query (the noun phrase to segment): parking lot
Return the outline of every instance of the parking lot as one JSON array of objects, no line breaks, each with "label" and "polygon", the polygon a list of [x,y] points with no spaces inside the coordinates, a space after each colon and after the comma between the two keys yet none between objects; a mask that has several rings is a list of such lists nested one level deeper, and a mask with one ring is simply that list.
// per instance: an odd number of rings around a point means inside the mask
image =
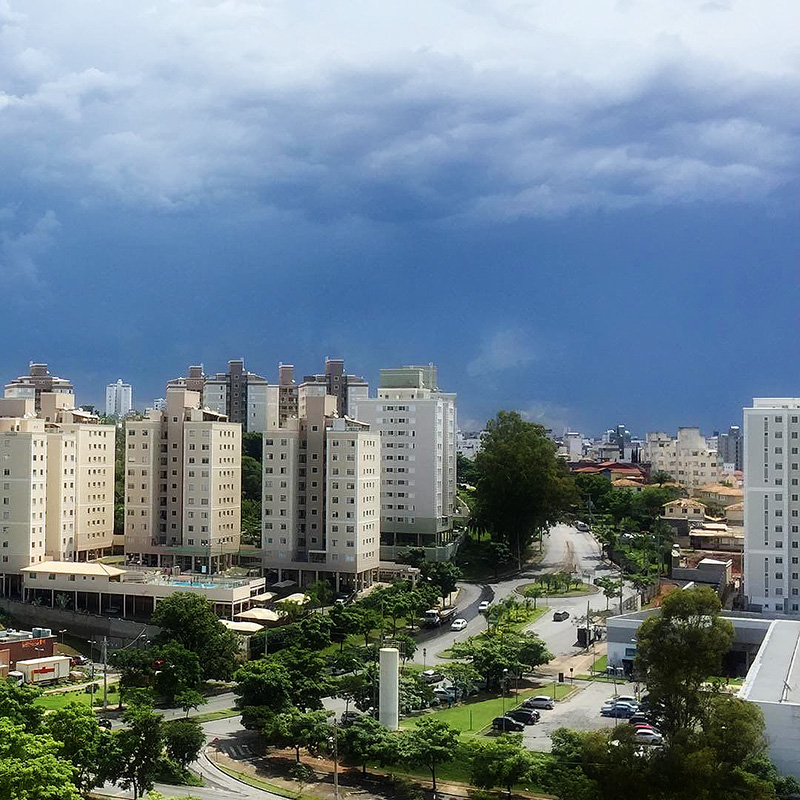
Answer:
[{"label": "parking lot", "polygon": [[[613,727],[615,723],[626,725],[626,720],[617,720],[600,716],[600,709],[604,701],[614,696],[614,684],[597,682],[583,684],[583,688],[573,694],[566,700],[558,702],[553,710],[541,710],[541,722],[526,727],[523,736],[526,746],[533,750],[548,752],[551,746],[550,735],[556,729],[562,727],[585,731]],[[634,694],[634,683],[617,683],[617,694]]]}]

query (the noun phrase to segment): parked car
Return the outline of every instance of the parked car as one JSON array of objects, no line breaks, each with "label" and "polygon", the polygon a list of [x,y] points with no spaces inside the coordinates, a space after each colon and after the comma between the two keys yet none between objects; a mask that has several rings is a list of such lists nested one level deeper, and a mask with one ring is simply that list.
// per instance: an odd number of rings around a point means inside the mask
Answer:
[{"label": "parked car", "polygon": [[553,698],[545,695],[541,696],[536,696],[531,698],[527,698],[522,704],[523,707],[528,708],[537,708],[550,710],[554,708],[554,702]]},{"label": "parked car", "polygon": [[603,703],[601,707],[600,712],[602,715],[606,715],[616,707],[616,701],[612,699],[613,700],[608,700]]},{"label": "parked car", "polygon": [[343,727],[347,727],[359,718],[361,714],[355,711],[350,710],[342,713],[340,723]]},{"label": "parked car", "polygon": [[99,718],[97,721],[98,727],[106,729],[111,729],[112,725],[111,721],[105,718]]},{"label": "parked car", "polygon": [[463,618],[458,618],[451,623],[451,630],[456,631],[460,631],[464,630],[467,626],[467,620]]},{"label": "parked car", "polygon": [[633,738],[634,742],[641,744],[648,744],[659,745],[663,743],[663,737],[659,732],[654,729],[640,728],[635,731]]},{"label": "parked car", "polygon": [[588,532],[590,529],[589,525],[581,521],[577,521],[575,524],[576,530],[584,532]]},{"label": "parked car", "polygon": [[526,725],[532,725],[539,721],[540,717],[539,713],[534,709],[517,708],[507,712],[506,716],[510,717]]},{"label": "parked car", "polygon": [[444,675],[432,669],[430,669],[422,672],[421,674],[423,681],[429,684],[440,682],[444,679]]},{"label": "parked car", "polygon": [[564,610],[565,611],[558,611],[554,612],[553,617],[553,621],[558,622],[568,619],[570,615],[569,612]]},{"label": "parked car", "polygon": [[650,719],[646,714],[642,712],[641,708],[629,718],[629,723],[633,725],[642,724],[647,724],[652,725],[652,721]]},{"label": "parked car", "polygon": [[456,691],[452,688],[444,688],[440,687],[433,690],[434,697],[439,699],[442,702],[452,702],[456,700]]},{"label": "parked car", "polygon": [[508,716],[495,717],[492,722],[492,729],[508,733],[509,732],[523,732],[525,728],[524,724]]},{"label": "parked car", "polygon": [[636,705],[638,708],[639,702],[635,696],[618,695],[615,699],[616,702],[620,702],[627,703],[631,705]]},{"label": "parked car", "polygon": [[85,656],[81,654],[76,654],[70,658],[70,666],[82,666],[86,665],[90,663],[89,659]]},{"label": "parked car", "polygon": [[486,600],[480,603],[478,607],[478,612],[481,613],[485,613],[488,609],[490,605],[490,601]]},{"label": "parked car", "polygon": [[636,708],[625,703],[617,703],[606,711],[600,711],[605,716],[627,719],[635,713]]}]

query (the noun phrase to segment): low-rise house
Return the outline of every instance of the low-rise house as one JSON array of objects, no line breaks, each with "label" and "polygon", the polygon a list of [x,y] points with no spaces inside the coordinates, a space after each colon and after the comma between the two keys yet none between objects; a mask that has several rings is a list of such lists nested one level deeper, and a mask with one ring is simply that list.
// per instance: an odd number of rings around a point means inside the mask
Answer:
[{"label": "low-rise house", "polygon": [[743,491],[741,488],[729,486],[724,484],[707,484],[696,490],[696,496],[699,500],[709,503],[713,502],[725,507],[737,503],[743,503]]}]

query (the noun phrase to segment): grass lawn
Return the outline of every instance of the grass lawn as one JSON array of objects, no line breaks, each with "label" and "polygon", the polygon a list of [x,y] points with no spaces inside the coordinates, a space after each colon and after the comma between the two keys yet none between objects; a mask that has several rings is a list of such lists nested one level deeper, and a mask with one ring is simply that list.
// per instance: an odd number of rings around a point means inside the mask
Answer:
[{"label": "grass lawn", "polygon": [[76,702],[87,707],[91,706],[91,694],[82,689],[73,691],[51,694],[45,694],[37,698],[34,702],[35,705],[46,710],[57,710],[62,708],[72,702]]},{"label": "grass lawn", "polygon": [[525,591],[534,587],[540,587],[543,591],[541,597],[550,598],[565,598],[576,597],[584,595],[596,594],[599,590],[596,586],[582,582],[578,586],[567,591],[561,591],[549,589],[542,582],[531,582],[518,587],[514,590],[520,594],[525,595]]},{"label": "grass lawn", "polygon": [[203,713],[191,713],[190,711],[189,717],[200,723],[201,723],[238,716],[241,712],[233,708],[227,708]]},{"label": "grass lawn", "polygon": [[607,665],[607,655],[602,655],[593,663],[591,669],[596,672],[605,672]]},{"label": "grass lawn", "polygon": [[[474,736],[490,725],[493,718],[502,715],[504,707],[507,712],[517,706],[527,697],[539,695],[553,696],[554,685],[552,683],[536,689],[523,690],[506,698],[496,697],[483,700],[474,700],[457,704],[450,708],[445,708],[401,720],[401,728],[413,727],[422,716],[433,716],[446,722],[461,731],[463,736]],[[555,696],[558,701],[571,693],[574,687],[564,684],[555,684]]]}]

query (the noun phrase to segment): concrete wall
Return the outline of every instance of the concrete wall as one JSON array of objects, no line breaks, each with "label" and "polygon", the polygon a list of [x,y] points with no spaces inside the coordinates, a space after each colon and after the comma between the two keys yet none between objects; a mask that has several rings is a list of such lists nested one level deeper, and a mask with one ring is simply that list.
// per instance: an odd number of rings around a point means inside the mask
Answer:
[{"label": "concrete wall", "polygon": [[0,608],[9,613],[21,628],[29,630],[33,627],[49,627],[55,632],[65,629],[72,635],[82,638],[90,639],[105,636],[109,637],[109,646],[118,647],[128,643],[144,632],[143,638],[153,639],[160,631],[158,627],[115,618],[109,618],[33,605],[0,598]]},{"label": "concrete wall", "polygon": [[792,703],[782,703],[756,702],[764,714],[769,752],[769,756],[780,773],[792,775],[796,778],[800,778],[800,762],[796,756],[800,749],[800,705]]}]

